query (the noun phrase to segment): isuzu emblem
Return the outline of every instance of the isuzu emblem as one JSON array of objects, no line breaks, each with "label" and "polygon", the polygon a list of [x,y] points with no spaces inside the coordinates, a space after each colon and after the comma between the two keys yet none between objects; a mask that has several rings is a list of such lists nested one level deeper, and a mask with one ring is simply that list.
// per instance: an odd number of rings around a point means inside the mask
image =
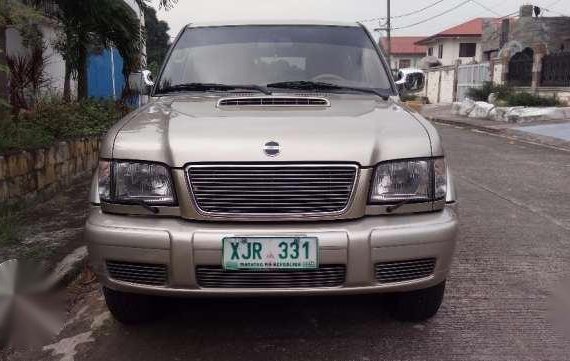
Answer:
[{"label": "isuzu emblem", "polygon": [[274,141],[270,141],[264,144],[264,152],[267,156],[272,157],[278,156],[280,152],[280,144]]}]

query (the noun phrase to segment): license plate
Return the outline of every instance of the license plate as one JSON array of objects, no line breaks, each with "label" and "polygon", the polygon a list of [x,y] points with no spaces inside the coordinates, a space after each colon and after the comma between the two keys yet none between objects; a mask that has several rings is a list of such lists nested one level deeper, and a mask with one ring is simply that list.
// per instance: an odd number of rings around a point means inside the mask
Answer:
[{"label": "license plate", "polygon": [[229,270],[268,270],[283,269],[287,270],[302,269],[314,269],[318,268],[318,239],[315,237],[228,237],[223,239],[223,268]]}]

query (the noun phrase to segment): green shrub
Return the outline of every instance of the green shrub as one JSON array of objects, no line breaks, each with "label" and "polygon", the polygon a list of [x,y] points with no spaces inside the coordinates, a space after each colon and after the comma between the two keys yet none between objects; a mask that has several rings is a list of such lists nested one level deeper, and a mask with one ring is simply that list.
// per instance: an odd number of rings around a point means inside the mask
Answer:
[{"label": "green shrub", "polygon": [[487,82],[483,83],[482,87],[473,87],[468,89],[466,93],[467,97],[475,101],[487,101],[489,97],[490,94],[493,93],[493,83],[491,82]]},{"label": "green shrub", "polygon": [[533,94],[525,92],[511,93],[505,100],[509,106],[517,106],[540,107],[554,107],[563,105],[558,99],[554,97],[543,97]]},{"label": "green shrub", "polygon": [[502,105],[509,106],[547,107],[560,106],[563,104],[554,97],[543,97],[526,92],[516,92],[513,88],[508,85],[495,85],[491,82],[485,82],[481,88],[469,88],[467,91],[467,97],[475,101],[488,101],[489,95],[493,93],[495,94],[497,99]]},{"label": "green shrub", "polygon": [[483,101],[487,102],[490,94],[494,93],[497,97],[497,99],[504,100],[508,98],[513,92],[513,90],[510,86],[506,85],[496,85],[491,82],[485,82],[481,87],[473,88],[469,88],[466,93],[469,98],[475,101]]},{"label": "green shrub", "polygon": [[0,153],[12,150],[35,148],[49,146],[58,140],[86,136],[90,136],[102,134],[125,114],[124,108],[112,101],[100,101],[90,100],[82,102],[68,103],[55,99],[41,101],[33,111],[22,114],[16,119],[9,117],[0,118]]}]

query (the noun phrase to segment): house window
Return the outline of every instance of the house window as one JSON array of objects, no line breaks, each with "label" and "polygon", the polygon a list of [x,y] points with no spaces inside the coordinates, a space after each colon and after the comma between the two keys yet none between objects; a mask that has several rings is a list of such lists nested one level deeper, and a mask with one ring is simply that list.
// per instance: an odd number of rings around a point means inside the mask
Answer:
[{"label": "house window", "polygon": [[443,44],[440,44],[438,48],[438,58],[441,59],[443,58]]},{"label": "house window", "polygon": [[460,43],[459,57],[475,57],[476,55],[476,43]]},{"label": "house window", "polygon": [[429,47],[428,50],[428,56],[433,56],[433,47]]},{"label": "house window", "polygon": [[406,68],[410,68],[411,66],[411,60],[409,59],[402,59],[400,60],[399,61],[399,68],[401,69]]}]

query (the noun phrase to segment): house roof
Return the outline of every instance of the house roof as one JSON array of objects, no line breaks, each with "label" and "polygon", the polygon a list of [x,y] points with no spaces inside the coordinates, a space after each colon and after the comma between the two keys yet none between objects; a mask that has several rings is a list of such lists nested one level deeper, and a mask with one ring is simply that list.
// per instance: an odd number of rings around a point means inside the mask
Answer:
[{"label": "house roof", "polygon": [[469,21],[459,25],[452,27],[441,32],[431,36],[423,39],[417,42],[416,44],[421,45],[425,45],[430,42],[438,38],[453,37],[481,37],[483,33],[484,22],[485,18],[476,18]]},{"label": "house roof", "polygon": [[[425,55],[426,51],[426,47],[421,45],[417,45],[415,44],[426,37],[419,36],[403,36],[399,37],[391,37],[391,53],[396,55],[398,54],[415,55],[413,54],[421,55]],[[387,38],[382,38],[381,41],[383,47],[387,50]]]}]

